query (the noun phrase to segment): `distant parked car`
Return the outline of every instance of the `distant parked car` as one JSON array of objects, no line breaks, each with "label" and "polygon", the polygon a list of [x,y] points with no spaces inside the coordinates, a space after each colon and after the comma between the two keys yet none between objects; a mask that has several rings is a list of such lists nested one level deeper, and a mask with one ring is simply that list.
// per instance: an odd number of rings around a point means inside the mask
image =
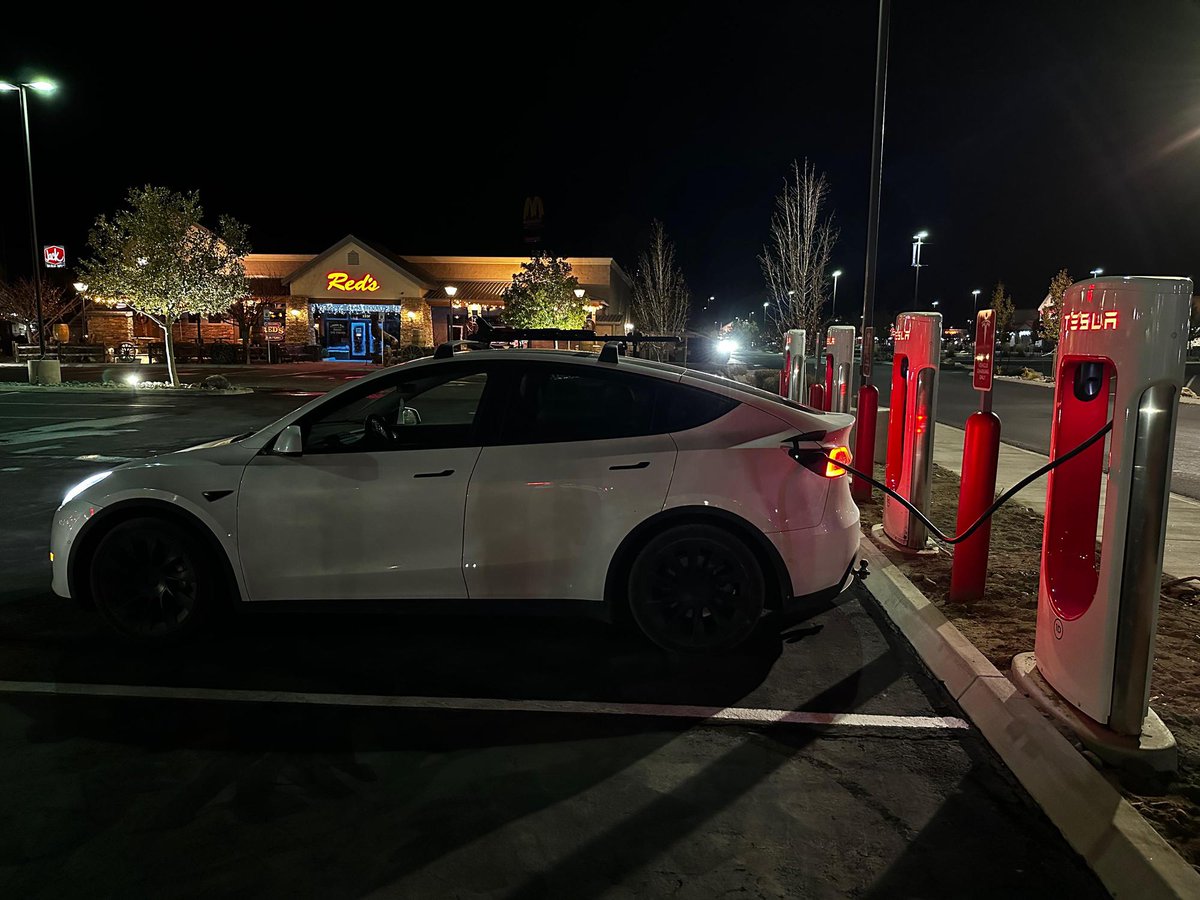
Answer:
[{"label": "distant parked car", "polygon": [[119,634],[144,643],[181,639],[204,625],[223,604],[330,609],[376,608],[382,600],[400,609],[428,600],[440,609],[560,608],[631,620],[652,640],[670,650],[707,651],[732,648],[752,633],[765,609],[839,590],[848,577],[859,542],[859,515],[842,470],[825,455],[846,459],[851,416],[817,412],[740,383],[662,363],[568,352],[491,350],[413,361],[344,385],[256,432],[94,473],[69,491],[54,518],[51,541],[54,592],[92,605]]}]

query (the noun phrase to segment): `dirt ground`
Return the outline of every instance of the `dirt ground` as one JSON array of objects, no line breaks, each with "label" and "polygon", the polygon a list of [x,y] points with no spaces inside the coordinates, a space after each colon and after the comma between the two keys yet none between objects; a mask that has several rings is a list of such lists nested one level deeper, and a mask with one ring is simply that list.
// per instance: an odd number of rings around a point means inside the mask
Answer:
[{"label": "dirt ground", "polygon": [[[1174,734],[1179,746],[1180,772],[1168,785],[1121,784],[1111,770],[1104,774],[1120,786],[1125,796],[1188,861],[1200,871],[1200,578],[1174,583],[1165,580],[1161,599],[1150,703]],[[947,546],[935,556],[910,559],[882,546],[884,552],[1001,671],[1007,673],[1014,654],[1034,649],[1039,561],[1043,526],[1041,516],[1015,503],[1008,503],[994,516],[985,599],[969,606],[948,601],[952,554]],[[953,472],[935,466],[930,517],[943,531],[952,532],[956,517],[959,479]],[[881,522],[882,505],[877,491],[871,503],[861,505],[864,527]]]}]

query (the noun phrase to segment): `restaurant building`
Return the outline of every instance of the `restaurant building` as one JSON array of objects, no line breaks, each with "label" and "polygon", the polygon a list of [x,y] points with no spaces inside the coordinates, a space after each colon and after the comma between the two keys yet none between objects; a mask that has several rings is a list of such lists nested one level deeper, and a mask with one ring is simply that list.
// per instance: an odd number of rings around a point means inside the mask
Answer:
[{"label": "restaurant building", "polygon": [[[401,346],[430,347],[444,341],[468,336],[480,318],[497,325],[503,321],[504,292],[527,257],[398,255],[350,234],[319,254],[249,254],[244,263],[252,299],[262,302],[262,315],[251,328],[251,342],[261,350],[270,345],[281,348],[283,358],[368,361],[381,358],[381,345],[393,350]],[[632,281],[613,259],[605,257],[568,257],[583,294],[579,299],[598,335],[623,335],[632,300]],[[139,357],[163,336],[154,323],[118,304],[110,307],[91,306],[80,329],[91,342],[113,347],[135,343]],[[178,352],[187,353],[219,343],[238,344],[241,336],[233,315],[187,315],[174,326]],[[280,358],[259,352],[253,358]]]}]

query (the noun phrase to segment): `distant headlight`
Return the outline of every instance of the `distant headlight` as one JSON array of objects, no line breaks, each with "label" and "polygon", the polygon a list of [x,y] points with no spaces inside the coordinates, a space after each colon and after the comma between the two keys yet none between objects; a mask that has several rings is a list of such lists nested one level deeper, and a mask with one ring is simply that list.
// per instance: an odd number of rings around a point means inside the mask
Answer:
[{"label": "distant headlight", "polygon": [[738,349],[738,345],[736,341],[728,339],[725,339],[718,342],[717,347],[718,351],[724,353],[731,353]]},{"label": "distant headlight", "polygon": [[62,506],[70,502],[85,490],[103,480],[113,473],[111,470],[107,470],[95,473],[76,484],[67,492],[62,501]]}]

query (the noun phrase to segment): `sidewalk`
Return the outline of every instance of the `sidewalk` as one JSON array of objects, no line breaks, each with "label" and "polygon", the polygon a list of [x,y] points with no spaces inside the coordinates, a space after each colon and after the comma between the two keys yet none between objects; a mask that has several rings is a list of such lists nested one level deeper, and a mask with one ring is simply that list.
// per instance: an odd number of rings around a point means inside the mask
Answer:
[{"label": "sidewalk", "polygon": [[[1174,577],[1200,576],[1200,502],[1171,492],[1168,508],[1167,532],[1163,566],[1164,572]],[[1001,442],[997,476],[997,493],[1002,492],[1049,460],[1046,456]],[[939,423],[935,428],[934,463],[961,475],[964,430]],[[1044,516],[1047,477],[1043,476],[1014,496],[1016,501]],[[1099,518],[1102,524],[1105,498],[1102,491]]]}]

